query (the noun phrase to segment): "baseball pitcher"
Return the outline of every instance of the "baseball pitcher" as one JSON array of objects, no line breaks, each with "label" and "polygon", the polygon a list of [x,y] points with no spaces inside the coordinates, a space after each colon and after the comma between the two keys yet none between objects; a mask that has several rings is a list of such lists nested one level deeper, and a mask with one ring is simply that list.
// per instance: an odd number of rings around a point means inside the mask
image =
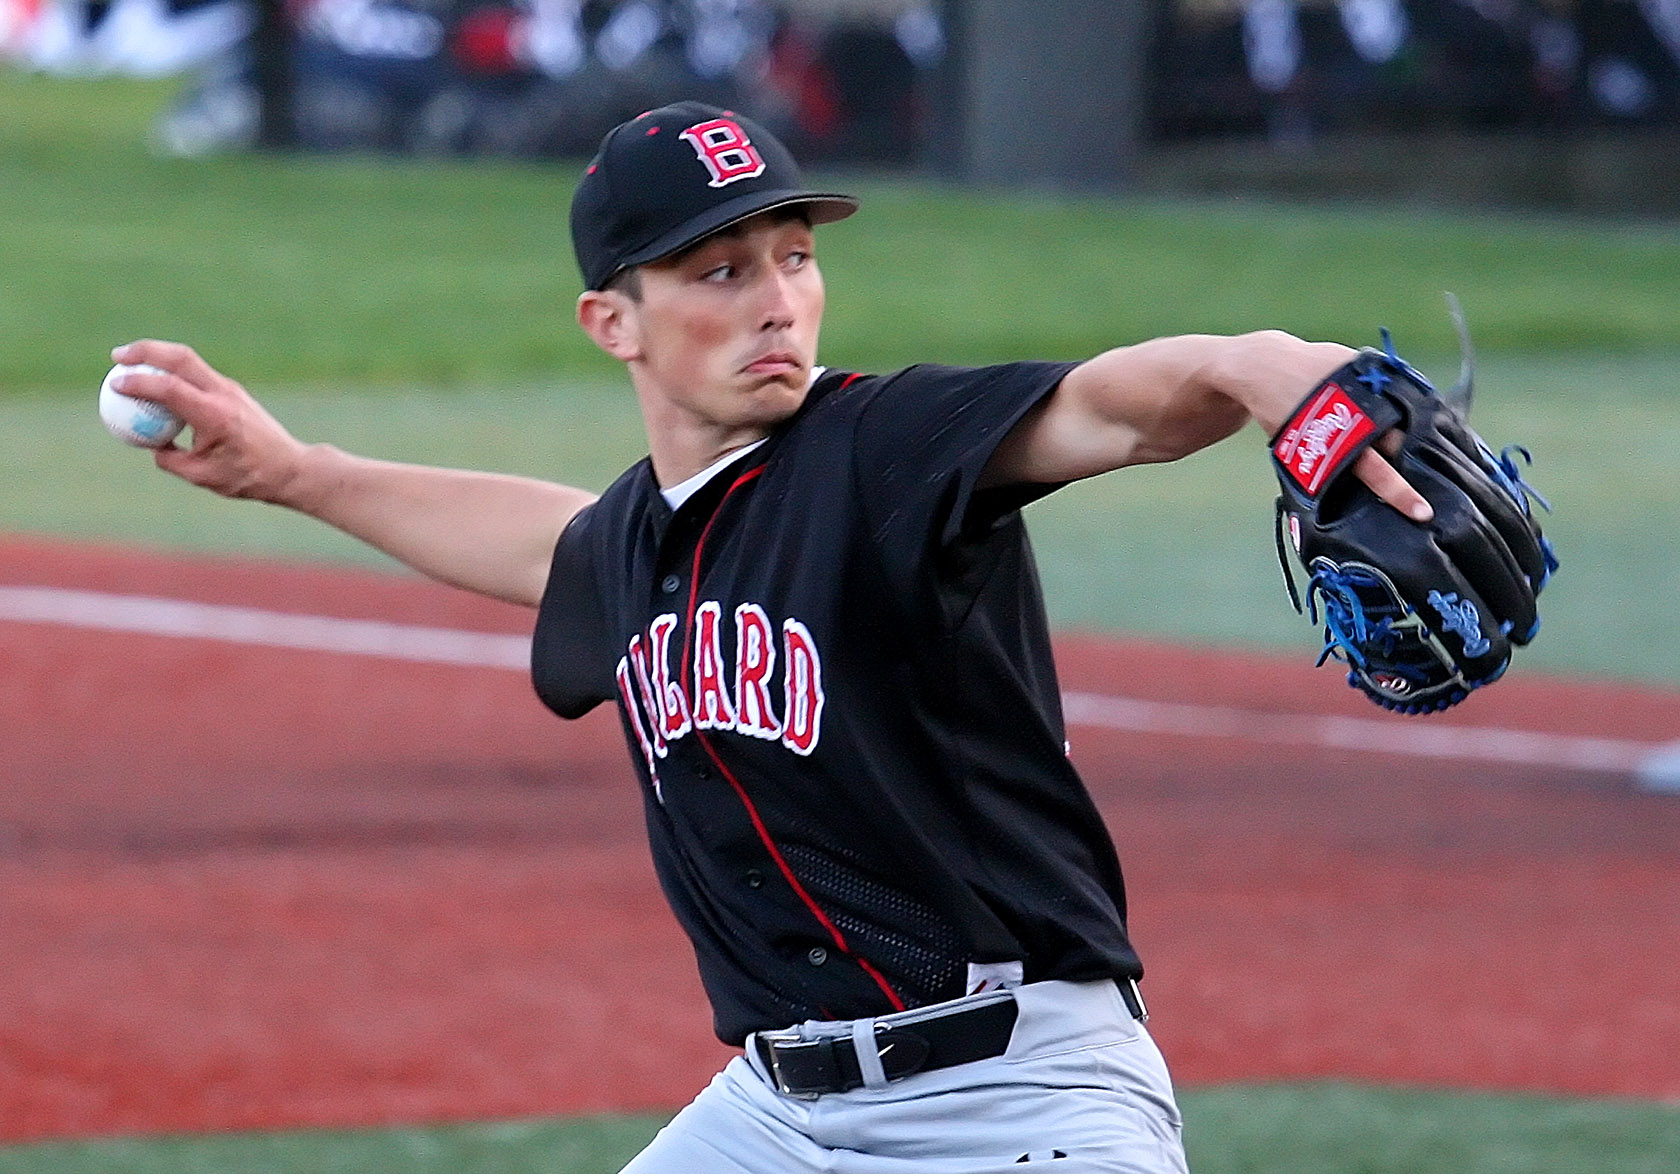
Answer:
[{"label": "baseball pitcher", "polygon": [[[644,114],[607,135],[575,193],[570,232],[585,284],[576,319],[595,344],[624,364],[645,421],[649,453],[600,495],[530,479],[381,462],[295,439],[242,389],[180,344],[143,340],[113,354],[165,372],[131,376],[124,390],[162,403],[192,425],[192,444],[159,450],[159,467],[219,493],[271,501],[325,520],[440,580],[535,608],[533,684],[544,703],[564,718],[614,705],[639,782],[658,879],[693,946],[720,1038],[742,1051],[628,1168],[636,1174],[928,1174],[997,1171],[1183,1171],[1181,1120],[1164,1063],[1149,1035],[1117,852],[1065,751],[1066,736],[1040,590],[1020,508],[1063,484],[1137,464],[1175,459],[1233,434],[1251,419],[1272,436],[1357,353],[1279,333],[1159,338],[1076,362],[1018,362],[976,369],[926,365],[879,374],[817,364],[825,295],[814,231],[857,210],[850,196],[807,189],[786,149],[745,116],[682,102]],[[1435,510],[1388,458],[1400,422],[1384,416],[1336,454],[1336,473],[1402,527],[1424,528]]]}]

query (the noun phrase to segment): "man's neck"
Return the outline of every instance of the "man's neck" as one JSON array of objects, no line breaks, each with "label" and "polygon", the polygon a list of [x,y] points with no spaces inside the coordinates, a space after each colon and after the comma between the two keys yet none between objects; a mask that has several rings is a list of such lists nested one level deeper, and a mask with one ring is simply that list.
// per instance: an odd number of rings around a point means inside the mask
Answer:
[{"label": "man's neck", "polygon": [[650,456],[656,481],[662,489],[672,488],[705,470],[764,440],[769,435],[766,429],[745,428],[708,438],[677,437],[668,432],[660,436],[650,432]]},{"label": "man's neck", "polygon": [[662,486],[662,495],[673,510],[678,509],[692,496],[707,484],[725,468],[741,457],[757,448],[764,441],[760,440],[728,453],[697,473],[681,482],[670,486]]},{"label": "man's neck", "polygon": [[[639,394],[651,461],[656,481],[662,489],[674,487],[717,462],[767,438],[773,429],[773,424],[742,424],[736,425],[706,424],[696,420],[660,397]],[[826,368],[818,367],[812,369],[810,383],[814,383]]]}]

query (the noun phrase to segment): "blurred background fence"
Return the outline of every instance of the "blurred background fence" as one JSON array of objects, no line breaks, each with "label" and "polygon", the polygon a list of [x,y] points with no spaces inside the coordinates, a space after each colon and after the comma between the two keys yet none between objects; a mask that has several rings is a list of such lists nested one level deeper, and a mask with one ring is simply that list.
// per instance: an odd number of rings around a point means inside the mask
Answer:
[{"label": "blurred background fence", "polygon": [[980,182],[1183,192],[1224,191],[1421,196],[1573,210],[1673,214],[1680,202],[1680,0],[180,0],[0,0],[0,53],[27,69],[56,74],[183,75],[183,93],[153,129],[159,151],[185,156],[256,147],[544,157],[586,155],[611,124],[678,96],[698,96],[758,117],[812,163],[889,167]]}]

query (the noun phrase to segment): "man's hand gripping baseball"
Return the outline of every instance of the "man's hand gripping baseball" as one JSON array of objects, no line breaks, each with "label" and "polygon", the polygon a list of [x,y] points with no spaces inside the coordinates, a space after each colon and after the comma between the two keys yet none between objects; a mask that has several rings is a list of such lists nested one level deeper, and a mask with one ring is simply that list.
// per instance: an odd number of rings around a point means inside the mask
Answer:
[{"label": "man's hand gripping baseball", "polygon": [[113,360],[124,364],[150,364],[167,374],[129,373],[120,389],[133,397],[154,401],[174,412],[191,428],[191,445],[170,444],[155,451],[157,467],[220,495],[290,505],[288,494],[306,457],[307,447],[295,438],[238,383],[216,371],[187,345],[144,339],[112,349]]}]

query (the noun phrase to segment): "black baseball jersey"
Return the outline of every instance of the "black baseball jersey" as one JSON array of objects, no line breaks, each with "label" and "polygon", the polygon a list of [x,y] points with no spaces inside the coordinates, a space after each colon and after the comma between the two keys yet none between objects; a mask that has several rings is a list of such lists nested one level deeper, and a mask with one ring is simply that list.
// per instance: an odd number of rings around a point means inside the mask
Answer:
[{"label": "black baseball jersey", "polygon": [[1040,588],[1019,506],[1053,486],[976,487],[999,440],[1073,365],[1023,362],[974,370],[922,365],[881,377],[823,373],[800,411],[672,511],[644,459],[571,522],[559,542],[535,630],[532,672],[539,697],[566,718],[615,698],[641,779],[654,862],[663,888],[693,943],[720,1039],[739,1045],[747,1034],[812,1019],[854,1019],[960,996],[973,976],[1017,970],[1025,981],[1135,976],[1142,970],[1126,936],[1120,865],[1099,815],[1066,755],[1064,726]]}]

